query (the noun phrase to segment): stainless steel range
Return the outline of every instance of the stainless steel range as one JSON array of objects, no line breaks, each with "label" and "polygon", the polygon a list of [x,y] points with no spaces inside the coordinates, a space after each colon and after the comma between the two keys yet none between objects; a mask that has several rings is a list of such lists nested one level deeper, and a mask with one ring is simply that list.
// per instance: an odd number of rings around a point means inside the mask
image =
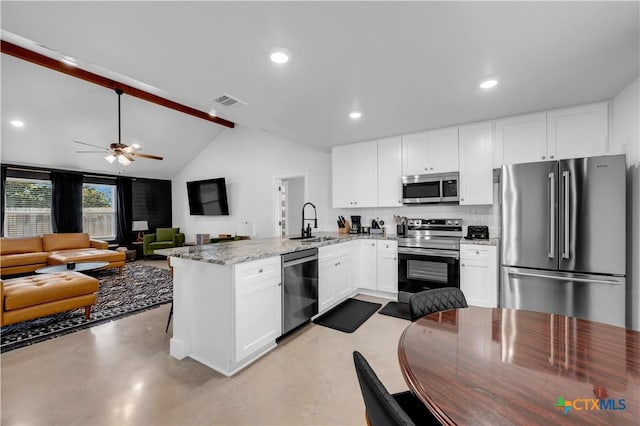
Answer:
[{"label": "stainless steel range", "polygon": [[410,296],[425,289],[460,286],[459,279],[460,241],[462,237],[462,219],[409,219],[404,237],[398,238],[398,300],[402,303],[408,303]]}]

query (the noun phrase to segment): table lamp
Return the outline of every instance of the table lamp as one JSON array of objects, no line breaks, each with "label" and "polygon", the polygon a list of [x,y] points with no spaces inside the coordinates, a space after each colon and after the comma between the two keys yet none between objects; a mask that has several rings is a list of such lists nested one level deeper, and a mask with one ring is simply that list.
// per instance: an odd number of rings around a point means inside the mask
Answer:
[{"label": "table lamp", "polygon": [[138,231],[137,240],[138,242],[142,242],[144,239],[144,231],[148,231],[148,223],[145,219],[145,221],[133,221],[132,226],[132,231],[134,232]]}]

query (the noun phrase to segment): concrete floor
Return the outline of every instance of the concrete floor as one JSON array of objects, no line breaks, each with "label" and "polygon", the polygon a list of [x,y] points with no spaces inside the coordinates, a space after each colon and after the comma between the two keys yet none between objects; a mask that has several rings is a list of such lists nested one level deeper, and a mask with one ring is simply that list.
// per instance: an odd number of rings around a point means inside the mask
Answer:
[{"label": "concrete floor", "polygon": [[[352,350],[361,351],[390,391],[395,392],[407,389],[398,366],[397,349],[398,339],[410,322],[376,313],[351,335],[313,324],[308,325],[279,344],[277,348],[233,377],[228,378],[188,358],[180,361],[169,356],[170,333],[164,332],[170,304],[155,309],[0,355],[1,391],[0,421],[2,425],[187,425],[195,424],[214,425],[365,425],[363,402],[353,366]],[[152,260],[145,263],[166,268],[166,260]],[[386,304],[386,300],[359,295],[363,299]]]}]

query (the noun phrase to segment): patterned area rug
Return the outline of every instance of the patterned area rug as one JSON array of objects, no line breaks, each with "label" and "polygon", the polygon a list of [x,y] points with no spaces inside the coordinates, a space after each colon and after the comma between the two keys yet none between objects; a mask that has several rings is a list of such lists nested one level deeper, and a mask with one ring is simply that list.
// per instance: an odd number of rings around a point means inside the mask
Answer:
[{"label": "patterned area rug", "polygon": [[117,269],[87,273],[97,278],[100,282],[96,305],[93,306],[90,320],[84,320],[84,308],[37,319],[10,325],[0,328],[0,352],[5,352],[83,329],[149,309],[172,301],[172,279],[168,270],[137,263],[125,264],[124,274],[120,274]]}]

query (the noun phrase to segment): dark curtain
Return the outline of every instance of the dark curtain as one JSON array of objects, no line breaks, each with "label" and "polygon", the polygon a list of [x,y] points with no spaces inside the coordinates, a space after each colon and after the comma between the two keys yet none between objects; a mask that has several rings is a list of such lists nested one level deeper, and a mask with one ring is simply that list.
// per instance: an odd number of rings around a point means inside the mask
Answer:
[{"label": "dark curtain", "polygon": [[7,166],[2,165],[1,168],[1,182],[0,197],[2,206],[0,220],[0,236],[4,236],[4,229],[5,207],[5,189],[7,174]]},{"label": "dark curtain", "polygon": [[119,244],[129,246],[132,239],[132,223],[133,219],[132,208],[132,181],[130,178],[122,177],[117,177],[117,202],[116,206],[117,224],[117,239]]},{"label": "dark curtain", "polygon": [[82,209],[82,194],[83,176],[77,173],[55,172],[51,172],[52,194],[52,204],[51,208],[52,222],[52,228],[54,233],[75,232],[83,232]]}]

